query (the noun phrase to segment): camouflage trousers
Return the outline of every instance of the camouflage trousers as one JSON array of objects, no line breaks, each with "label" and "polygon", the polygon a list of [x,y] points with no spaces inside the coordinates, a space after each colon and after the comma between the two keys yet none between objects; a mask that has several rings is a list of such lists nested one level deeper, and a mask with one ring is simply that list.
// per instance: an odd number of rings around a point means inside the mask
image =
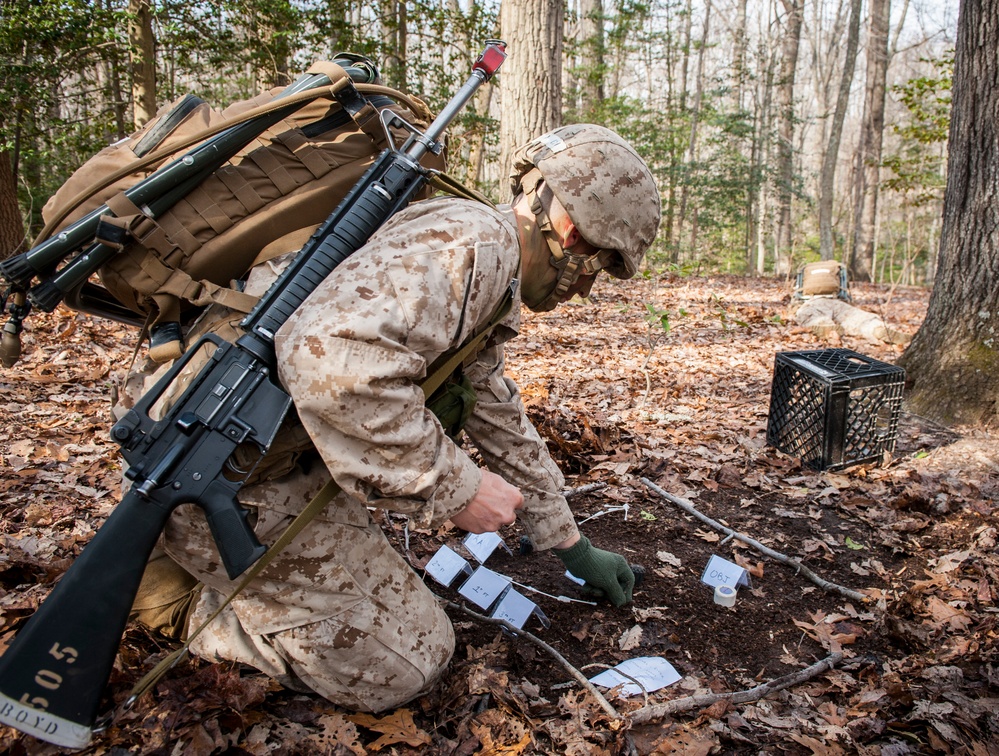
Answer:
[{"label": "camouflage trousers", "polygon": [[[230,660],[250,665],[293,689],[312,691],[336,704],[352,710],[375,712],[399,706],[431,688],[449,661],[454,649],[453,627],[437,600],[391,544],[361,503],[341,493],[194,641],[191,652],[210,661]],[[202,513],[193,506],[182,506],[171,516],[162,543],[169,556],[206,585],[188,626],[193,632],[222,602],[236,583],[228,580]],[[244,503],[255,504],[255,531],[263,544],[273,543],[329,477],[299,473],[242,490],[240,497]]]}]

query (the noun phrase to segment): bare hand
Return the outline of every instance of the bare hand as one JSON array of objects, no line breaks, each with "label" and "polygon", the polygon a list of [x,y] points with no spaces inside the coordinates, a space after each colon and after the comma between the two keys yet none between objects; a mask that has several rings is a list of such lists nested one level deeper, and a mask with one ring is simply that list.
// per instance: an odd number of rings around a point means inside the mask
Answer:
[{"label": "bare hand", "polygon": [[482,481],[476,494],[468,505],[450,518],[455,526],[472,533],[484,533],[498,531],[502,526],[512,524],[516,518],[516,512],[523,504],[524,498],[519,489],[509,483],[500,476],[488,471],[483,471]]}]

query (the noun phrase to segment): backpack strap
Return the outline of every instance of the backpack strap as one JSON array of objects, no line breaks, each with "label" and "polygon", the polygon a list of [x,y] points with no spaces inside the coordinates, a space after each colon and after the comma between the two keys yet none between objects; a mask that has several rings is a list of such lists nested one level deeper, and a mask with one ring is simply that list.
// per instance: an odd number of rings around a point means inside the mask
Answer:
[{"label": "backpack strap", "polygon": [[474,189],[467,186],[457,179],[442,171],[433,171],[430,176],[428,182],[436,189],[460,198],[478,201],[491,207],[495,207],[495,205],[488,197]]},{"label": "backpack strap", "polygon": [[518,279],[514,279],[507,289],[499,305],[487,323],[454,352],[447,352],[432,363],[427,370],[428,377],[421,385],[426,399],[431,397],[436,390],[441,386],[462,366],[470,363],[485,347],[485,339],[510,312],[518,283]]},{"label": "backpack strap", "polygon": [[[274,259],[293,250],[302,248],[318,227],[316,224],[292,232],[271,242],[262,248],[251,264],[251,268]],[[432,171],[429,178],[429,183],[437,189],[444,192],[460,198],[478,201],[491,207],[495,207],[494,203],[482,193],[466,186],[448,174],[440,171]]]},{"label": "backpack strap", "polygon": [[[338,99],[345,112],[347,112],[354,121],[356,126],[370,137],[377,147],[382,148],[387,144],[387,135],[381,124],[379,113],[368,98],[362,97],[356,87],[349,87],[342,91]],[[311,68],[309,73],[320,72],[325,73],[332,80],[336,69],[343,70],[337,64],[320,62]],[[326,70],[327,65],[334,70]]]},{"label": "backpack strap", "polygon": [[[116,216],[104,216],[99,226],[101,240],[122,250],[132,238],[138,241],[143,249],[135,254],[134,261],[148,278],[156,284],[156,291],[149,295],[156,307],[156,313],[150,327],[151,340],[149,356],[155,361],[164,362],[180,357],[183,345],[180,329],[172,326],[180,321],[180,302],[186,301],[200,307],[216,303],[238,312],[247,313],[257,304],[258,298],[205,279],[196,280],[180,267],[163,262],[173,250],[170,240],[176,240],[183,251],[190,255],[189,248],[197,249],[198,241],[178,223],[166,228],[144,214],[122,193],[107,202]],[[304,245],[318,226],[309,226],[286,235],[263,247],[249,267],[254,267]],[[476,201],[495,207],[487,197],[443,172],[432,171],[429,180],[434,187],[460,198]],[[444,377],[449,377],[457,367],[457,363]],[[147,254],[146,249],[160,254]]]}]

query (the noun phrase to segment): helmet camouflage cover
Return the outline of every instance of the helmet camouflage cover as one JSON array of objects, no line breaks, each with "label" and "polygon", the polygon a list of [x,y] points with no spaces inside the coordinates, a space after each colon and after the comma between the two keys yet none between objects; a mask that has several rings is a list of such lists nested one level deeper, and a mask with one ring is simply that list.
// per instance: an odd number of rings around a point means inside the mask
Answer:
[{"label": "helmet camouflage cover", "polygon": [[646,252],[655,239],[661,216],[659,192],[648,166],[632,147],[616,133],[604,127],[591,124],[578,124],[559,128],[534,139],[515,153],[510,186],[515,196],[521,192],[521,178],[533,168],[537,168],[585,240],[597,248],[617,251],[617,259],[606,270],[617,278],[630,278],[635,274]]}]

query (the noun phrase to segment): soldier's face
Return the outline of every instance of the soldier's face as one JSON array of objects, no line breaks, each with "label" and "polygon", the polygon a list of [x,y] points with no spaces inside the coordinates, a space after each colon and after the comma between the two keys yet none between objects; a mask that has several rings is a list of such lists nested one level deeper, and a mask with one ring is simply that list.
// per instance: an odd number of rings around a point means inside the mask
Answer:
[{"label": "soldier's face", "polygon": [[[553,253],[548,243],[543,238],[537,238],[537,243],[524,245],[522,252],[521,283],[522,300],[533,312],[551,311],[560,302],[566,301],[576,295],[588,296],[596,275],[580,275],[561,298],[555,299],[551,296],[559,280],[560,270],[553,265]],[[583,239],[567,212],[557,198],[552,197],[547,211],[551,224],[551,230],[547,233],[549,240],[556,243],[565,251],[586,257],[598,251]]]}]

